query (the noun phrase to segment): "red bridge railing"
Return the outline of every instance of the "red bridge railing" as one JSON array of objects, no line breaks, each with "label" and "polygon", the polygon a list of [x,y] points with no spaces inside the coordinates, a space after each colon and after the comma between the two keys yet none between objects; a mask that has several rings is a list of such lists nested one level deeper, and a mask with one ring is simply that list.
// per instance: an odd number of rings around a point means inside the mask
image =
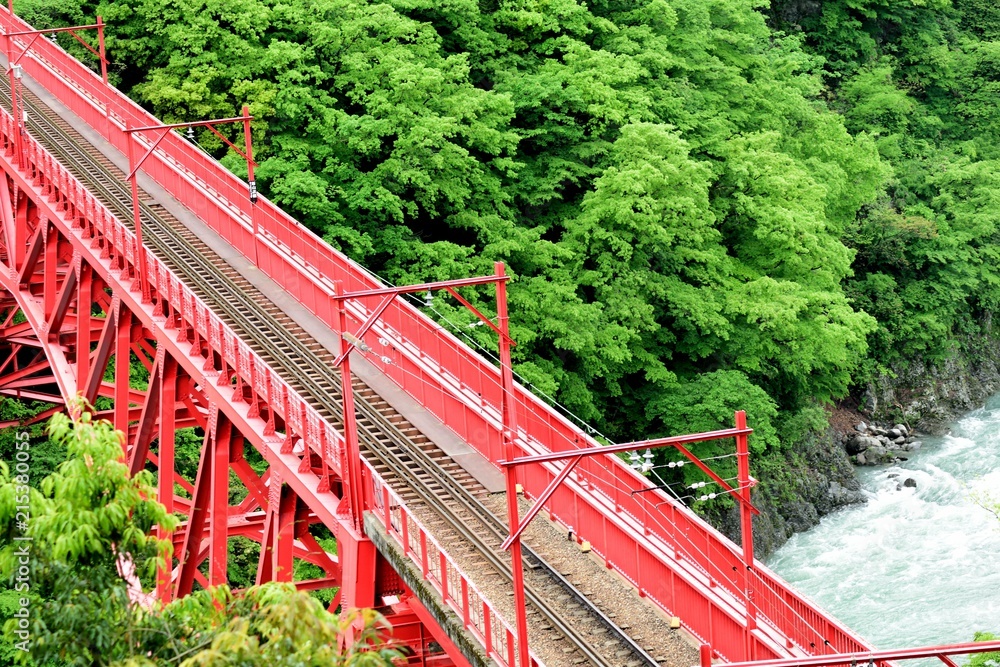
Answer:
[{"label": "red bridge railing", "polygon": [[[416,565],[420,573],[461,621],[462,626],[483,645],[488,656],[502,667],[516,664],[514,631],[480,592],[443,547],[433,538],[400,498],[371,466],[365,462],[367,501],[403,554]],[[185,322],[192,324],[192,335],[199,336],[232,368],[238,368],[242,376],[250,378],[259,396],[269,404],[283,406],[287,428],[303,436],[303,440],[326,458],[331,467],[338,470],[344,438],[332,428],[205,304],[156,257],[150,252],[147,256],[152,289],[166,297]],[[75,177],[33,138],[27,136],[23,142],[26,177],[64,211],[67,219],[75,220],[83,238],[103,237],[112,246],[106,250],[111,257],[121,256],[132,264],[135,258],[134,234],[76,181]],[[0,149],[9,155],[13,152],[16,128],[10,113],[0,108]],[[545,667],[532,653],[531,659],[533,667]]]},{"label": "red bridge railing", "polygon": [[[399,495],[388,486],[370,464],[365,462],[365,473],[371,482],[365,485],[372,511],[382,524],[387,533],[404,555],[420,570],[423,580],[431,585],[445,604],[454,612],[464,628],[481,643],[489,657],[504,667],[518,665],[515,629],[496,612],[491,603],[478,589],[444,549],[407,507]],[[544,667],[535,654],[529,650],[531,667]]]},{"label": "red bridge railing", "polygon": [[[649,482],[613,456],[586,460],[549,503],[549,515],[575,530],[614,569],[665,610],[681,617],[686,627],[728,660],[781,657],[802,649],[810,653],[864,651],[869,647],[848,629],[815,606],[758,563],[749,590],[743,590],[739,552],[726,538],[661,492],[648,490]],[[144,171],[249,259],[257,242],[258,266],[334,330],[333,281],[341,281],[345,292],[379,287],[376,277],[338,252],[262,197],[255,210],[261,237],[254,239],[247,185],[182,137],[171,135],[147,161]],[[384,315],[368,340],[372,361],[453,430],[493,462],[501,458],[500,415],[501,388],[497,369],[443,328],[407,304],[397,301]],[[21,64],[27,73],[124,154],[126,147],[123,126],[155,124],[157,120],[119,92],[106,89],[98,76],[52,43],[41,39]],[[524,455],[596,445],[592,438],[529,392],[519,388],[517,400],[518,445]],[[541,492],[559,468],[537,466],[526,470],[522,481],[528,496]],[[746,618],[750,605],[767,621],[748,633]],[[353,326],[364,320],[367,310],[352,303]],[[15,17],[15,30],[30,28]]]}]

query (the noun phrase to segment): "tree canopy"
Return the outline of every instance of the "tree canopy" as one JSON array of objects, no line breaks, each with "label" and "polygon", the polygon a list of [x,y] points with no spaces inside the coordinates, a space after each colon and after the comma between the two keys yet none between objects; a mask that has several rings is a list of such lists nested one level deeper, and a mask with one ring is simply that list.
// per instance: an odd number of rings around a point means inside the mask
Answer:
[{"label": "tree canopy", "polygon": [[[0,664],[65,665],[124,667],[194,667],[223,664],[241,667],[285,666],[289,667],[330,666],[387,667],[403,653],[385,639],[385,620],[373,610],[356,610],[339,618],[326,610],[320,601],[290,584],[269,584],[251,587],[237,596],[225,586],[196,592],[162,607],[144,605],[138,597],[148,588],[157,567],[170,552],[170,542],[156,538],[153,528],[174,529],[178,520],[156,501],[150,473],[144,470],[132,478],[121,458],[121,438],[108,421],[94,421],[83,411],[73,419],[58,413],[47,427],[50,439],[66,450],[66,459],[36,487],[29,486],[27,476],[0,459],[0,536],[0,619],[4,619],[4,641],[0,643]],[[31,576],[15,578],[26,558]],[[353,642],[345,643],[348,627],[356,628]],[[31,610],[27,617],[16,614],[21,607]],[[30,506],[28,521],[18,513]],[[17,636],[16,630],[25,630],[29,639]]]},{"label": "tree canopy", "polygon": [[[483,274],[502,259],[515,277],[510,293],[516,371],[530,384],[618,441],[721,425],[736,404],[751,409],[759,456],[784,456],[818,420],[816,411],[882,374],[892,374],[917,359],[936,364],[974,338],[988,335],[1000,295],[998,215],[1000,12],[983,0],[771,0],[481,0],[22,0],[18,11],[37,25],[77,23],[104,15],[114,83],[168,122],[228,116],[245,103],[253,111],[261,191],[341,250],[394,283]],[[489,349],[494,342],[459,309],[440,303],[431,315]],[[239,174],[242,162],[205,132],[196,139]]]}]

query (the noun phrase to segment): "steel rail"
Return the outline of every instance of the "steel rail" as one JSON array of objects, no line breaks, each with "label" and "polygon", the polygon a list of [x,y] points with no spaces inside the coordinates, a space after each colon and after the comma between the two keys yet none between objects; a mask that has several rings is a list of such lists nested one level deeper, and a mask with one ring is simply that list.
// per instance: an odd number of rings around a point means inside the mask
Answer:
[{"label": "steel rail", "polygon": [[[170,224],[144,203],[139,203],[144,223],[152,232],[146,241],[180,273],[189,278],[213,306],[219,308],[264,357],[268,357],[304,390],[305,397],[337,424],[342,425],[342,404],[334,398],[340,393],[340,378],[330,377],[328,365],[283,326],[197,250]],[[366,449],[388,467],[479,552],[506,580],[511,580],[510,568],[482,538],[420,478],[420,472],[429,475],[498,539],[502,540],[506,526],[467,490],[363,397],[357,396],[358,409],[377,431],[359,422],[359,434]],[[25,94],[26,107],[32,110],[28,123],[50,150],[65,160],[68,168],[76,167],[77,176],[97,193],[127,225],[132,195],[122,183],[52,120],[50,112]],[[533,551],[525,546],[526,555],[533,560],[636,657],[650,665],[658,664],[650,655],[567,580]],[[604,667],[613,667],[582,635],[532,588],[527,586],[526,593],[541,615],[575,644],[582,654],[595,664]],[[415,454],[421,461],[421,470],[414,470],[390,450],[391,445],[401,448],[412,461]],[[0,81],[0,94],[9,105],[9,89]],[[322,386],[309,371],[327,379],[329,387]]]}]

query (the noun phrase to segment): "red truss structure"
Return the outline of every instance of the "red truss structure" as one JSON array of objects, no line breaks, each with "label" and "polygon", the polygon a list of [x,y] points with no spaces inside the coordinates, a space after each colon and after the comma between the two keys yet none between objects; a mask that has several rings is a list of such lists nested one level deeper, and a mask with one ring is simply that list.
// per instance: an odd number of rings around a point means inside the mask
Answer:
[{"label": "red truss structure", "polygon": [[[107,84],[103,46],[99,76],[10,12],[1,10],[14,112],[0,111],[0,394],[52,405],[33,419],[41,421],[80,395],[123,433],[123,455],[132,471],[155,471],[158,500],[183,519],[177,530],[161,536],[174,544],[174,558],[158,573],[155,595],[160,603],[228,581],[230,543],[240,537],[259,545],[256,582],[293,581],[300,589],[337,588],[332,607],[380,607],[390,618],[396,635],[412,648],[411,664],[539,666],[523,614],[505,619],[451,554],[457,546],[438,539],[407,501],[409,489],[386,476],[360,449],[354,398],[396,400],[399,415],[465,448],[498,475],[505,468],[512,546],[520,539],[516,491],[536,501],[526,520],[541,512],[591,544],[592,553],[659,611],[679,618],[684,629],[705,645],[701,661],[791,660],[797,664],[839,664],[844,655],[873,655],[878,662],[904,656],[876,654],[862,639],[802,596],[753,558],[747,426],[741,415],[727,431],[634,443],[600,450],[593,436],[513,381],[503,266],[490,276],[399,288],[389,287],[339,253],[255,192],[248,108],[233,118],[164,125]],[[613,454],[623,448],[671,446],[696,462],[697,452],[687,444],[708,438],[736,438],[740,486],[730,490],[744,507],[742,549],[728,540]],[[445,290],[499,335],[499,368],[396,295],[416,290]],[[193,124],[213,128],[221,122],[242,123],[248,171],[247,184],[173,130]],[[202,243],[218,256],[217,265],[193,269],[149,225],[157,210],[179,215],[175,232],[188,249]],[[178,467],[178,429],[194,428],[202,439],[195,473]],[[457,288],[492,284],[497,291],[497,319],[479,313]],[[320,574],[309,580],[295,580],[296,562],[314,564]],[[130,386],[133,364],[149,373],[145,390]],[[235,285],[228,293],[239,305],[213,294],[210,281]],[[319,543],[326,533],[337,539],[336,554]],[[310,372],[299,372],[295,362],[316,357]],[[524,611],[514,560],[516,608]],[[232,495],[231,479],[239,479],[246,495]],[[249,303],[249,289],[271,304]],[[272,341],[246,322],[259,322]]]}]

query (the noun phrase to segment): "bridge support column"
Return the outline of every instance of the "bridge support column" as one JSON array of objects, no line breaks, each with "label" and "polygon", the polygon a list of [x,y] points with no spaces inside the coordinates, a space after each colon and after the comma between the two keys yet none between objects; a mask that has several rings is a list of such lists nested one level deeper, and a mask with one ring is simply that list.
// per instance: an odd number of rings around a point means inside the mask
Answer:
[{"label": "bridge support column", "polygon": [[361,533],[355,530],[350,519],[341,519],[337,536],[338,555],[341,568],[341,603],[343,609],[366,608],[377,606],[375,598],[376,586],[376,572],[377,552],[372,541]]},{"label": "bridge support column", "polygon": [[[160,394],[158,480],[158,501],[163,504],[167,512],[175,511],[174,495],[175,475],[174,469],[175,461],[175,420],[177,385],[177,362],[171,357],[165,357],[160,376]],[[171,575],[173,559],[171,555],[170,561],[158,570],[157,589],[158,598],[164,605],[172,600]],[[171,534],[165,532],[158,536],[162,539],[171,539]]]}]

